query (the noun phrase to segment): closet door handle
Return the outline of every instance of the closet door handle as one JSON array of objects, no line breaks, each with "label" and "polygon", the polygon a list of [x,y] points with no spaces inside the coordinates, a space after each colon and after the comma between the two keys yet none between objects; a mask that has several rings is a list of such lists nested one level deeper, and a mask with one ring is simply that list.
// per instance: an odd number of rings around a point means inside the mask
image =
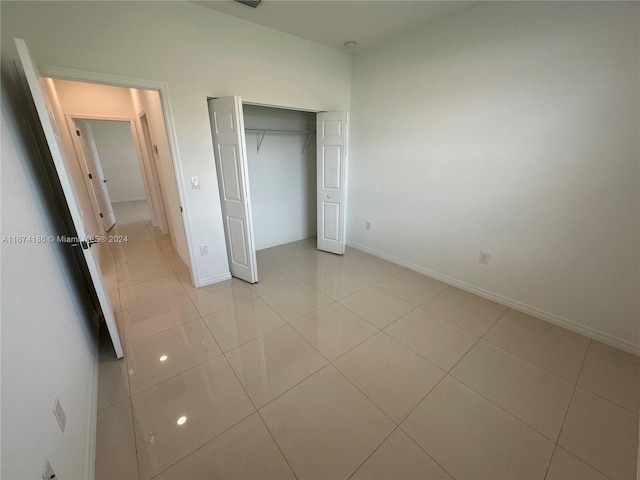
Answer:
[{"label": "closet door handle", "polygon": [[328,193],[327,198],[331,198],[331,195],[329,194]]}]

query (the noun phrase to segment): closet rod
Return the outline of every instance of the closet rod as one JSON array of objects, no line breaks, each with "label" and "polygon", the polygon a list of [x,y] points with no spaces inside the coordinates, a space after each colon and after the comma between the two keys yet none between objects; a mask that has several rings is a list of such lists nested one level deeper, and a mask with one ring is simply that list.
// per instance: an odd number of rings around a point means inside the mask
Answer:
[{"label": "closet rod", "polygon": [[306,134],[315,133],[314,131],[302,130],[281,130],[259,129],[245,129],[245,132],[254,133],[259,133],[263,132],[268,133],[274,133],[295,134]]},{"label": "closet rod", "polygon": [[245,129],[245,133],[252,133],[263,134],[259,137],[257,147],[257,155],[260,149],[266,133],[285,134],[300,134],[309,135],[302,149],[302,153],[305,153],[306,148],[313,135],[315,134],[315,131],[289,130],[280,130],[258,129]]}]

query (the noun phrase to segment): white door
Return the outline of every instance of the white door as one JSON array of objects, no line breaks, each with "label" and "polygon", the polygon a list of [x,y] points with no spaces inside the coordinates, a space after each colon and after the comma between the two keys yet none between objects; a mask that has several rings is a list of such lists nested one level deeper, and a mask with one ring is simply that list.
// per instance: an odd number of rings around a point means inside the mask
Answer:
[{"label": "white door", "polygon": [[69,209],[79,240],[82,240],[81,245],[83,253],[102,311],[113,345],[116,354],[119,359],[123,356],[123,351],[117,328],[115,317],[100,272],[93,255],[87,238],[86,231],[81,219],[81,215],[72,186],[61,147],[52,111],[45,90],[40,83],[41,77],[35,64],[32,60],[25,42],[21,39],[15,39],[20,59],[36,108],[54,163]]},{"label": "white door", "polygon": [[232,275],[251,283],[258,282],[257,267],[252,219],[243,114],[241,98],[235,96],[208,100],[215,159],[217,171],[230,271]]},{"label": "white door", "polygon": [[317,114],[316,128],[317,144],[317,249],[341,255],[345,253],[345,217],[346,195],[346,164],[347,112],[323,112]]},{"label": "white door", "polygon": [[107,180],[104,176],[91,127],[86,121],[75,119],[77,137],[79,137],[87,174],[96,199],[99,212],[99,220],[102,224],[106,233],[115,225],[116,221],[109,195],[107,187]]}]

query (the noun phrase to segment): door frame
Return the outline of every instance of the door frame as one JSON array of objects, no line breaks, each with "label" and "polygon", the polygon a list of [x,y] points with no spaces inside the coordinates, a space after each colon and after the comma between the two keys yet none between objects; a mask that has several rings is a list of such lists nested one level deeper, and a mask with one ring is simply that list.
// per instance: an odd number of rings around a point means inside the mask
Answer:
[{"label": "door frame", "polygon": [[[149,194],[146,177],[147,173],[144,166],[142,154],[138,139],[138,133],[135,127],[134,118],[100,115],[72,114],[66,112],[65,117],[66,122],[78,163],[84,175],[85,184],[90,192],[91,201],[93,205],[95,194],[92,183],[88,181],[87,167],[81,156],[81,146],[79,145],[77,135],[75,135],[75,120],[96,120],[124,122],[129,124],[140,171],[148,203],[153,201]],[[103,230],[99,216],[96,213],[96,218],[101,229]],[[94,204],[94,214],[96,211],[97,206]],[[100,234],[105,234],[102,230]]]},{"label": "door frame", "polygon": [[[169,232],[166,210],[165,211],[166,203],[163,196],[162,187],[158,190],[157,185],[161,185],[157,162],[148,121],[148,113],[143,109],[137,115],[138,122],[135,123],[135,129],[138,130],[138,143],[137,147],[142,155],[139,160],[144,164],[144,159],[146,156],[146,164],[147,168],[144,169],[146,176],[145,180],[148,184],[149,194],[151,201],[150,210],[152,214],[152,224],[160,229],[164,235]],[[144,117],[144,124],[142,120]]]},{"label": "door frame", "polygon": [[174,123],[168,85],[166,82],[124,76],[56,66],[43,65],[38,67],[43,76],[55,79],[78,81],[129,88],[133,88],[158,91],[160,97],[166,133],[171,155],[172,164],[176,180],[176,187],[181,208],[181,217],[186,239],[189,264],[193,284],[199,286],[198,264],[196,260],[196,254],[191,243],[194,237],[192,223],[188,209],[184,208],[186,198],[182,165],[181,159],[177,147],[177,136]]},{"label": "door frame", "polygon": [[[306,108],[302,108],[289,106],[284,106],[272,104],[247,101],[241,98],[241,105],[249,105],[286,110],[296,111],[314,114],[317,116],[318,113],[328,112],[328,110],[311,110]],[[345,197],[343,203],[344,212],[343,219],[343,233],[344,237],[343,242],[343,247],[346,247],[346,219],[347,195],[346,191],[348,183],[348,168],[345,167],[344,177],[345,189]],[[348,132],[345,141],[345,157],[348,162],[348,151],[349,143]],[[350,116],[349,109],[345,109],[348,123]],[[247,183],[250,180],[248,167],[247,167],[246,176]],[[217,97],[207,97],[207,101],[224,97],[215,96]],[[228,241],[225,237],[225,242],[227,249],[229,249]],[[253,236],[253,222],[251,222],[251,233]],[[220,171],[219,173],[216,168],[216,175],[219,179]],[[316,169],[318,164],[318,159],[316,153]],[[316,190],[316,208],[318,203],[317,194]],[[348,124],[346,128],[350,128]],[[316,182],[316,188],[317,190],[317,180]]]}]

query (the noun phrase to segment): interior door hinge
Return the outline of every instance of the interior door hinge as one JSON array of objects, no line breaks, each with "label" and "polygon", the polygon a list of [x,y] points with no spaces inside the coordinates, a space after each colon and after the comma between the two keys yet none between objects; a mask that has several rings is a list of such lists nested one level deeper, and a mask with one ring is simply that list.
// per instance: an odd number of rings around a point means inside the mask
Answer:
[{"label": "interior door hinge", "polygon": [[183,212],[184,211],[182,206],[180,206],[180,211]]},{"label": "interior door hinge", "polygon": [[102,213],[98,214],[100,215],[100,218],[104,218],[104,217]]},{"label": "interior door hinge", "polygon": [[92,179],[93,178],[91,173],[88,174],[89,179]]},{"label": "interior door hinge", "polygon": [[76,132],[77,136],[81,136],[81,134],[80,130],[76,130]]}]

